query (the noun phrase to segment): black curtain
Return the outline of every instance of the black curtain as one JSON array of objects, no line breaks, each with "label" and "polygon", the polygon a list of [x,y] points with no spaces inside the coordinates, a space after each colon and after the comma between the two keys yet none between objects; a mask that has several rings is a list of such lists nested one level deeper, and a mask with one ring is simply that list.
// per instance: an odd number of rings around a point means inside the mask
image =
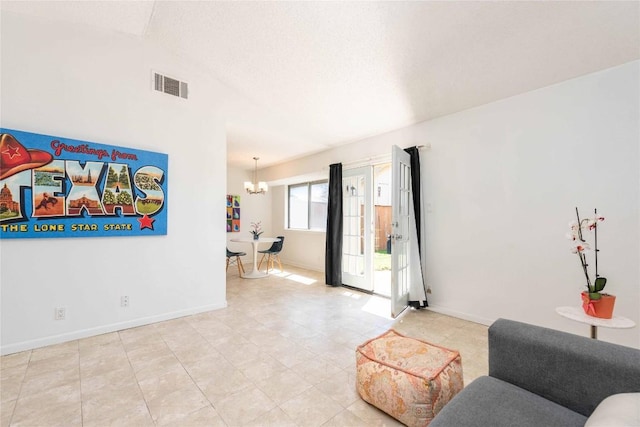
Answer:
[{"label": "black curtain", "polygon": [[328,205],[326,235],[325,266],[325,276],[326,284],[332,286],[342,286],[342,262],[343,212],[342,203],[343,199],[342,186],[342,163],[330,164],[329,179],[329,184]]},{"label": "black curtain", "polygon": [[[404,150],[410,155],[412,194],[415,218],[417,236],[418,250],[419,254],[421,255],[422,251],[421,246],[421,227],[422,223],[421,218],[421,205],[420,201],[421,197],[421,189],[419,149],[416,147],[409,147]],[[415,308],[422,308],[428,306],[428,302],[426,299],[426,288],[425,291],[425,301],[409,301],[410,305]],[[420,269],[422,272],[422,266],[420,263]],[[423,259],[420,255],[420,260]]]},{"label": "black curtain", "polygon": [[420,168],[419,149],[415,146],[404,149],[410,156],[410,157],[412,192],[417,234],[419,253],[421,253],[421,208],[420,197],[421,193],[420,188]]}]

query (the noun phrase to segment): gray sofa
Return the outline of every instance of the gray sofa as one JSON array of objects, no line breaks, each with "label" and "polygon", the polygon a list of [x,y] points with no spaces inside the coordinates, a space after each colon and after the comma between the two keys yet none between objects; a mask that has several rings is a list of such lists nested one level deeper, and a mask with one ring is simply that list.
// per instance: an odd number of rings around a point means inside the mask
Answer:
[{"label": "gray sofa", "polygon": [[508,427],[523,426],[583,426],[598,404],[608,396],[619,393],[640,392],[640,350],[595,340],[549,329],[499,318],[489,329],[489,376],[480,377],[471,383],[449,402],[432,421],[429,427],[502,426]]}]

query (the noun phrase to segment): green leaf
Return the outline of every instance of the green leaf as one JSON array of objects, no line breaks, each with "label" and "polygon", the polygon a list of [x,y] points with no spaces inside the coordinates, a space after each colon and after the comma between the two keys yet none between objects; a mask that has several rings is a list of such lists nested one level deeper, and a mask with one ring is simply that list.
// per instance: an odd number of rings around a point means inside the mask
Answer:
[{"label": "green leaf", "polygon": [[598,277],[597,279],[596,277],[594,284],[594,288],[595,292],[599,292],[603,290],[606,284],[607,280],[606,278],[602,277]]},{"label": "green leaf", "polygon": [[592,300],[597,300],[601,298],[601,294],[596,292],[592,293],[589,293],[589,298]]}]

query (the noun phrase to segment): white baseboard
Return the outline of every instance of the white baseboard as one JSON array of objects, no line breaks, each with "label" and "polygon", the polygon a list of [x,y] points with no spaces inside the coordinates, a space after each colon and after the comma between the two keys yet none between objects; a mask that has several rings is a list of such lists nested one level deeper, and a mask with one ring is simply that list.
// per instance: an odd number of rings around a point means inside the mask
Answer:
[{"label": "white baseboard", "polygon": [[454,310],[448,308],[435,305],[429,305],[426,309],[434,312],[450,316],[480,324],[484,325],[489,326],[494,323],[496,319],[492,319],[484,318],[472,315]]},{"label": "white baseboard", "polygon": [[281,261],[283,265],[288,265],[313,271],[318,272],[324,273],[324,267],[313,266],[301,263],[296,262],[292,262],[283,258],[282,257]]},{"label": "white baseboard", "polygon": [[151,316],[131,320],[92,328],[75,331],[57,335],[5,345],[0,348],[0,355],[5,355],[70,341],[122,330],[150,324],[219,309],[227,307],[227,302],[220,304],[208,305]]}]

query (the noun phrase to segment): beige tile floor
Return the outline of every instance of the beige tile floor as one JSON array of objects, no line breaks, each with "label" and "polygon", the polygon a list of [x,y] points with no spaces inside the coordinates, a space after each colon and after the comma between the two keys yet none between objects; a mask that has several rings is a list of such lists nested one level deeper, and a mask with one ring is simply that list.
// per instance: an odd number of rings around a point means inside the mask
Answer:
[{"label": "beige tile floor", "polygon": [[229,269],[227,287],[228,308],[1,357],[1,426],[241,426],[397,426],[396,421],[360,399],[355,389],[355,347],[389,328],[461,351],[466,383],[487,372],[487,327],[423,310],[409,310],[397,320],[388,318],[389,303],[387,299],[342,288],[326,287],[322,274],[285,266],[285,270],[264,279],[242,280],[233,269]]}]

